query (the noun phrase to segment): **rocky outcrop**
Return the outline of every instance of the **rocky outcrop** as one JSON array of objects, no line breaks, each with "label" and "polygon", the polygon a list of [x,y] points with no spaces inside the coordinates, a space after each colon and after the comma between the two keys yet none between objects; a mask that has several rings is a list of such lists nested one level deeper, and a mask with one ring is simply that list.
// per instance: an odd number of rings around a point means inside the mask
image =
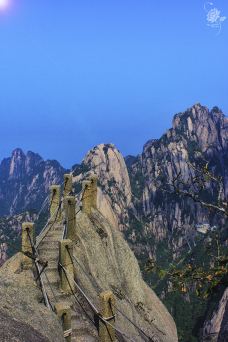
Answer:
[{"label": "rocky outcrop", "polygon": [[[165,307],[155,294],[151,288],[143,281],[137,260],[117,227],[111,225],[109,221],[99,212],[94,210],[90,217],[80,212],[77,217],[77,234],[74,254],[81,265],[83,265],[87,275],[79,270],[78,278],[80,283],[97,305],[99,305],[98,298],[99,293],[110,289],[114,292],[117,302],[117,308],[128,317],[149,336],[155,341],[166,342],[177,341],[177,336],[175,324],[171,316]],[[116,323],[120,330],[124,331],[136,341],[143,341],[145,339],[134,326],[119,313]]]},{"label": "rocky outcrop", "polygon": [[[211,226],[219,224],[217,216],[212,214],[198,203],[186,198],[165,192],[164,189],[166,184],[170,184],[179,173],[185,182],[194,177],[194,170],[190,167],[191,162],[195,167],[204,159],[209,161],[210,168],[214,173],[223,177],[224,185],[223,199],[227,199],[228,183],[228,120],[216,106],[210,112],[206,107],[196,104],[185,112],[175,115],[173,121],[173,127],[166,132],[160,139],[148,141],[143,148],[143,153],[136,157],[130,156],[123,159],[119,151],[111,144],[102,144],[93,148],[86,156],[81,165],[77,167],[74,173],[75,184],[92,173],[98,174],[99,183],[99,208],[105,216],[115,224],[118,223],[119,229],[124,232],[127,239],[138,256],[156,256],[157,245],[165,241],[174,257],[178,255],[181,248],[190,246],[196,230],[195,225],[208,222]],[[212,183],[208,182],[206,190],[209,198],[215,197],[217,191]]]},{"label": "rocky outcrop", "polygon": [[74,183],[76,184],[90,176],[92,174],[97,174],[99,182],[98,201],[98,208],[113,224],[118,226],[120,230],[124,230],[128,225],[128,210],[131,206],[132,201],[131,186],[127,168],[123,157],[121,154],[113,144],[100,144],[87,153],[81,165],[76,168],[74,172]]},{"label": "rocky outcrop", "polygon": [[62,342],[64,341],[61,324],[56,318],[56,316],[44,306],[41,302],[42,297],[39,289],[34,281],[34,277],[31,271],[22,271],[21,267],[22,255],[19,253],[7,261],[0,269],[0,295],[1,299],[0,312],[0,340],[6,342],[26,342],[30,341],[39,342]]},{"label": "rocky outcrop", "polygon": [[[197,224],[207,223],[211,226],[223,227],[223,219],[189,199],[164,191],[164,187],[172,182],[179,173],[185,182],[194,177],[194,171],[189,165],[200,166],[204,160],[209,161],[209,168],[217,175],[224,179],[222,201],[227,201],[228,187],[228,120],[216,106],[210,111],[205,107],[197,104],[182,113],[178,113],[174,117],[172,127],[159,139],[149,141],[144,145],[142,154],[136,157],[130,156],[124,159],[113,144],[102,144],[95,147],[87,154],[82,163],[74,168],[74,185],[76,194],[81,192],[81,181],[94,173],[98,176],[99,181],[98,200],[98,208],[107,219],[124,234],[134,252],[143,265],[150,258],[171,262],[183,252],[190,249],[193,242]],[[29,157],[17,150],[13,153],[13,157],[3,161],[0,168],[0,206],[2,213],[6,213],[8,206],[12,213],[23,208],[39,206],[50,183],[58,181],[59,174],[65,172],[59,165],[52,162],[44,162],[37,155],[33,154]],[[217,192],[215,185],[208,181],[204,194],[210,201],[216,198]]]},{"label": "rocky outcrop", "polygon": [[[100,145],[89,152],[76,173],[75,182],[94,172],[98,175],[100,189],[99,194],[99,207],[104,215],[114,223],[118,223],[119,229],[123,232],[131,247],[140,261],[142,268],[148,260],[155,259],[165,267],[174,260],[194,248],[197,234],[196,226],[206,223],[210,226],[225,228],[225,222],[222,216],[218,216],[215,212],[210,212],[200,204],[188,198],[164,191],[165,187],[172,183],[179,173],[186,183],[195,176],[195,172],[191,165],[201,168],[208,160],[210,169],[216,176],[222,176],[224,182],[223,187],[222,200],[227,202],[228,190],[228,120],[216,106],[210,111],[205,107],[197,104],[183,112],[174,116],[173,125],[160,139],[150,140],[144,145],[142,154],[136,157],[130,156],[125,159],[125,163],[119,163],[119,152],[111,145]],[[215,200],[218,193],[216,186],[209,181],[203,194],[209,202]],[[113,180],[110,182],[109,156],[113,158],[113,164],[118,165],[118,171],[113,174]],[[126,200],[122,195],[124,188],[126,194],[132,194]],[[105,148],[106,154],[102,153]]]},{"label": "rocky outcrop", "polygon": [[[112,290],[116,299],[117,315],[115,321],[116,326],[120,331],[124,332],[125,338],[120,340],[132,340],[140,342],[150,339],[155,342],[178,342],[175,324],[171,316],[163,304],[143,280],[136,258],[117,227],[113,226],[99,211],[93,209],[90,215],[77,211],[75,233],[73,241],[73,254],[75,258],[75,279],[86,295],[97,308],[98,312],[101,310],[99,296],[102,291]],[[17,254],[6,262],[0,269],[0,294],[2,298],[0,314],[3,318],[0,325],[5,336],[11,336],[6,341],[14,340],[16,326],[21,329],[21,337],[23,330],[30,341],[62,341],[63,337],[57,317],[49,311],[41,302],[41,294],[33,279],[32,271],[21,270],[21,254]],[[85,341],[98,341],[97,331],[91,321],[93,314],[90,307],[81,299],[81,294],[75,287],[75,296],[65,294],[60,288],[60,281],[58,267],[58,241],[62,239],[64,226],[58,223],[49,225],[50,229],[42,241],[38,248],[40,258],[48,262],[48,266],[45,270],[48,282],[45,277],[45,287],[48,292],[48,296],[53,307],[59,301],[65,303],[72,308],[72,341],[84,342]]]},{"label": "rocky outcrop", "polygon": [[[171,183],[179,173],[185,183],[194,177],[194,170],[190,165],[198,166],[204,160],[209,161],[210,170],[216,174],[223,177],[224,183],[223,200],[227,200],[228,184],[228,173],[227,169],[228,157],[228,120],[216,106],[211,111],[197,103],[196,105],[184,112],[176,115],[173,120],[173,127],[166,132],[160,139],[147,142],[144,147],[142,155],[138,156],[137,160],[129,165],[129,171],[133,195],[133,204],[136,209],[138,218],[143,224],[141,234],[146,239],[151,235],[158,244],[160,241],[169,240],[174,256],[182,246],[187,246],[189,238],[194,233],[196,224],[207,223],[211,225],[219,225],[218,218],[200,205],[187,198],[168,193],[164,191],[165,187]],[[215,200],[216,192],[217,191],[212,183],[208,182],[205,194],[209,200]],[[131,230],[131,234],[127,237],[134,242],[134,235],[132,236],[133,225]]]},{"label": "rocky outcrop", "polygon": [[203,341],[220,342],[227,342],[228,340],[228,289],[226,289],[219,303],[217,308],[213,313],[211,319],[205,322],[203,332]]},{"label": "rocky outcrop", "polygon": [[13,215],[29,209],[36,209],[40,208],[43,201],[47,195],[49,187],[52,184],[60,181],[65,171],[58,162],[49,160],[45,161],[37,154],[29,151],[26,155],[21,149],[17,149],[12,152],[12,156],[3,160],[0,165],[0,216],[7,215]]},{"label": "rocky outcrop", "polygon": [[[98,175],[99,183],[99,191],[98,206],[102,213],[114,224],[118,224],[120,230],[124,232],[126,237],[136,252],[140,254],[142,250],[145,256],[155,255],[157,243],[168,241],[173,255],[177,255],[180,248],[188,246],[194,232],[196,224],[207,223],[214,225],[218,224],[217,216],[211,214],[199,204],[185,198],[163,192],[164,184],[169,184],[180,173],[185,181],[194,176],[194,171],[189,167],[189,162],[194,164],[203,159],[210,161],[210,169],[224,178],[224,188],[223,199],[226,200],[228,193],[228,149],[227,145],[228,129],[228,120],[216,106],[210,111],[205,107],[197,104],[184,112],[174,115],[173,126],[160,139],[148,141],[144,146],[142,154],[137,157],[127,157],[125,161],[120,152],[111,144],[100,144],[88,152],[81,164],[74,168],[74,180],[76,192],[80,191],[79,182],[93,172]],[[0,214],[20,212],[25,209],[39,208],[48,191],[49,185],[58,182],[65,170],[55,161],[43,161],[39,155],[28,151],[27,156],[18,148],[13,153],[11,158],[3,160],[0,167]],[[212,184],[208,183],[207,193],[209,198],[216,195],[216,190]]]}]

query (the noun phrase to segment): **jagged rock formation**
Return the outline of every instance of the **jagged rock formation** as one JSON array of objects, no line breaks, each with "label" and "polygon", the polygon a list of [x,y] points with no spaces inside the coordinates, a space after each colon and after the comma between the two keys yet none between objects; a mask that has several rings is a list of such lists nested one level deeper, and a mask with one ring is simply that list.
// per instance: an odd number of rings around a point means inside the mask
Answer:
[{"label": "jagged rock formation", "polygon": [[228,288],[227,288],[224,293],[221,299],[217,308],[213,313],[211,319],[205,322],[203,332],[203,340],[205,341],[218,342],[227,342],[228,340]]},{"label": "jagged rock formation", "polygon": [[[75,172],[75,183],[92,172],[98,174],[101,190],[99,204],[101,211],[114,222],[118,222],[121,231],[123,231],[137,253],[143,249],[146,255],[154,255],[157,243],[170,239],[174,256],[179,248],[186,245],[186,241],[195,229],[196,224],[207,222],[212,225],[218,224],[216,215],[212,215],[198,203],[194,203],[191,199],[182,198],[173,194],[167,194],[157,187],[158,178],[162,175],[162,181],[169,184],[180,173],[186,181],[194,172],[189,165],[189,162],[194,164],[203,158],[210,161],[210,168],[217,174],[223,176],[224,182],[224,189],[223,198],[226,199],[228,194],[228,120],[216,106],[211,112],[205,107],[197,104],[185,112],[175,115],[172,128],[158,140],[152,140],[146,143],[140,156],[126,158],[127,167],[119,151],[111,144],[97,146],[88,153],[82,163]],[[208,182],[208,196],[215,196],[215,190]],[[155,243],[151,244],[151,238]]]},{"label": "jagged rock formation", "polygon": [[[93,172],[99,176],[99,208],[113,224],[118,224],[120,230],[125,232],[125,235],[138,255],[143,249],[145,256],[155,255],[156,244],[168,239],[173,249],[173,256],[183,246],[197,223],[207,222],[214,225],[217,218],[192,200],[165,193],[157,187],[157,179],[162,176],[164,182],[169,183],[180,171],[186,181],[193,173],[187,162],[195,162],[202,157],[210,161],[210,168],[223,177],[224,181],[224,200],[228,194],[228,149],[227,145],[228,129],[228,120],[216,106],[211,112],[205,107],[197,104],[185,112],[175,115],[172,128],[165,133],[160,139],[148,141],[144,146],[142,155],[135,157],[127,157],[125,162],[120,152],[111,144],[102,144],[93,148],[86,156],[81,164],[76,167],[74,178],[77,193],[77,183]],[[0,167],[0,214],[20,212],[27,208],[38,208],[47,193],[49,185],[58,181],[64,172],[63,168],[56,162],[43,161],[41,157],[31,152],[26,155],[18,149],[13,152],[12,157],[4,160]],[[208,183],[208,196],[215,196],[215,190]]]},{"label": "jagged rock formation", "polygon": [[[100,188],[101,188],[99,206],[103,214],[118,224],[142,265],[149,259],[156,259],[166,265],[178,256],[195,246],[196,224],[207,223],[211,226],[226,227],[223,217],[219,217],[188,198],[183,198],[174,194],[169,194],[163,191],[162,184],[170,183],[180,172],[185,181],[194,176],[194,170],[190,167],[189,162],[195,166],[200,166],[203,159],[209,161],[209,168],[217,175],[222,176],[224,181],[223,200],[227,202],[228,188],[228,120],[216,106],[210,111],[205,107],[197,104],[184,112],[176,115],[173,120],[173,127],[166,132],[160,139],[148,141],[144,146],[142,155],[136,157],[130,156],[125,159],[126,164],[120,163],[119,151],[112,145],[99,145],[89,152],[83,161],[82,166],[77,169],[75,181],[82,180],[84,176],[94,172],[98,175]],[[209,181],[204,195],[209,201],[213,201],[217,195],[217,189]],[[112,159],[112,164],[116,166],[111,181],[108,173],[102,172],[109,169],[109,159]],[[126,195],[132,194],[124,202],[123,197],[124,188]],[[130,190],[129,187],[128,174],[130,179]]]},{"label": "jagged rock formation", "polygon": [[[99,211],[93,209],[90,215],[77,211],[73,254],[77,261],[75,268],[75,278],[86,294],[98,308],[100,304],[98,296],[102,292],[110,289],[114,292],[117,301],[116,306],[149,336],[153,342],[177,342],[177,336],[175,324],[167,310],[155,294],[146,284],[142,278],[138,264],[134,255],[117,228],[112,226]],[[13,301],[6,297],[7,305],[3,307],[4,322],[7,318],[6,315],[11,315],[15,312],[23,330],[23,324],[27,324],[27,328],[31,337],[39,325],[38,332],[49,341],[62,341],[57,319],[55,323],[51,323],[54,318],[45,308],[38,304],[39,298],[35,284],[31,284],[31,272],[24,270],[22,274],[19,266],[21,262],[20,255],[16,255],[6,263],[0,270],[0,293],[4,294],[8,285],[11,296],[18,281],[20,281],[19,294]],[[40,258],[49,262],[46,271],[47,279],[44,285],[48,291],[48,295],[53,306],[58,302],[63,302],[72,307],[72,342],[94,341],[98,340],[97,332],[93,325],[79,305],[75,301],[74,297],[63,293],[60,289],[60,281],[58,269],[58,242],[63,235],[64,225],[50,223],[50,229],[38,247]],[[144,341],[145,337],[140,333],[138,329],[118,313],[116,320],[116,326],[137,342]],[[50,323],[44,328],[44,321]],[[42,311],[43,317],[39,317]],[[42,341],[35,335],[38,341]],[[52,291],[48,285],[51,284]],[[29,325],[33,326],[31,331]],[[22,287],[23,294],[20,292]]]},{"label": "jagged rock formation", "polygon": [[[165,183],[172,183],[172,181],[180,172],[185,181],[194,173],[188,163],[196,164],[202,157],[210,162],[210,168],[216,173],[224,177],[224,198],[227,198],[228,182],[227,164],[228,160],[228,120],[217,107],[210,112],[207,108],[197,104],[185,112],[175,115],[173,122],[173,127],[166,132],[159,140],[154,140],[150,141],[144,146],[142,155],[138,157],[137,161],[132,163],[129,167],[133,189],[136,198],[133,201],[137,210],[137,215],[140,220],[144,220],[145,224],[142,234],[148,235],[147,231],[154,236],[155,241],[159,242],[164,239],[168,238],[172,241],[173,247],[177,249],[186,243],[186,237],[194,228],[195,224],[204,222],[208,222],[212,225],[215,224],[213,215],[209,215],[208,211],[203,209],[201,205],[194,203],[191,199],[181,198],[178,196],[166,194],[161,190]],[[208,194],[213,196],[213,188],[208,183]],[[161,177],[161,186],[159,190],[157,185],[159,177]]]},{"label": "jagged rock formation", "polygon": [[113,144],[100,144],[92,149],[85,157],[81,165],[76,168],[73,174],[74,176],[74,183],[76,184],[90,175],[94,173],[94,174],[98,175],[99,181],[98,206],[99,210],[115,225],[118,225],[121,231],[125,229],[128,222],[128,211],[132,204],[132,197],[130,181],[127,168],[123,157]]},{"label": "jagged rock formation", "polygon": [[6,342],[26,342],[30,341],[39,342],[63,342],[62,331],[61,325],[56,319],[55,315],[51,312],[40,302],[42,298],[40,291],[35,282],[33,273],[30,271],[22,271],[21,267],[22,255],[20,252],[14,256],[5,263],[0,269],[0,295],[1,299],[0,312],[0,340]]},{"label": "jagged rock formation", "polygon": [[[107,220],[98,212],[94,212],[90,218],[82,214],[78,218],[78,231],[74,253],[80,262],[91,275],[91,279],[80,271],[80,281],[84,288],[88,289],[91,296],[96,302],[98,291],[112,289],[117,298],[117,307],[121,310],[139,326],[150,336],[159,341],[177,341],[176,330],[175,325],[170,315],[163,305],[150,288],[145,283],[142,279],[138,264],[133,254],[121,235],[118,230],[111,226]],[[118,314],[117,326],[124,331],[127,331],[129,336],[134,336],[137,341],[143,340],[138,331],[122,317]],[[98,263],[91,262],[98,259]]]},{"label": "jagged rock formation", "polygon": [[29,151],[26,155],[21,149],[17,149],[12,152],[12,156],[3,160],[0,165],[0,216],[17,214],[29,209],[38,209],[47,195],[50,185],[60,180],[65,172],[64,168],[56,161],[49,160],[45,161],[37,154]]},{"label": "jagged rock formation", "polygon": [[[185,180],[194,175],[194,171],[189,167],[189,162],[196,166],[204,159],[209,161],[210,170],[223,177],[224,183],[223,199],[227,201],[228,191],[228,120],[216,106],[210,111],[198,103],[184,112],[176,115],[173,120],[173,127],[166,132],[160,139],[148,141],[143,148],[143,153],[136,157],[128,157],[124,159],[116,148],[111,144],[99,145],[89,151],[82,163],[76,167],[74,174],[75,192],[79,193],[81,189],[79,182],[92,173],[97,174],[99,179],[98,206],[103,215],[116,227],[123,232],[131,247],[142,264],[149,258],[171,261],[188,248],[195,231],[195,224],[206,223],[223,227],[223,220],[190,199],[166,193],[157,184],[170,183],[180,172]],[[15,183],[20,191],[29,191],[29,186],[19,187],[16,176],[11,182],[10,174],[13,169],[17,175],[24,174],[24,163],[18,163],[18,168],[10,167],[10,161],[2,163],[0,170],[0,201],[6,198],[12,211],[21,206],[12,204],[22,202],[16,197],[18,191],[12,191],[12,196],[6,190],[9,184],[11,189],[15,189]],[[208,182],[205,194],[211,201],[217,194],[215,188]],[[31,199],[32,203],[36,203],[35,196],[27,195],[27,202],[21,207],[26,207]],[[43,175],[40,179],[46,179]],[[45,186],[45,192],[49,185]]]}]

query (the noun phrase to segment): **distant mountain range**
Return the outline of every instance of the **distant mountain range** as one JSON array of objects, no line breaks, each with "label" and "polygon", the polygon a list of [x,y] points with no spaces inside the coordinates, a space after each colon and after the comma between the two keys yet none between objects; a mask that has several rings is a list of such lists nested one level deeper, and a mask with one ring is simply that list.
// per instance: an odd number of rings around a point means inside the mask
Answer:
[{"label": "distant mountain range", "polygon": [[0,215],[12,215],[20,213],[28,209],[38,209],[47,195],[50,185],[54,183],[59,183],[62,179],[63,175],[66,170],[55,160],[49,160],[45,161],[37,154],[29,151],[26,155],[21,149],[17,148],[12,153],[11,157],[4,159],[0,165]]},{"label": "distant mountain range", "polygon": [[[154,259],[163,266],[168,264],[195,246],[194,238],[197,226],[204,224],[218,227],[224,230],[226,228],[224,218],[205,208],[199,203],[194,202],[191,198],[180,196],[171,191],[166,191],[179,174],[186,182],[190,179],[194,179],[195,173],[194,169],[208,163],[208,167],[217,177],[221,176],[223,180],[223,187],[221,197],[225,203],[228,198],[228,119],[217,106],[210,110],[199,103],[181,113],[176,114],[173,120],[172,127],[159,139],[149,141],[144,145],[142,155],[123,157],[113,144],[100,144],[88,152],[81,164],[73,167],[75,194],[81,190],[81,181],[92,173],[97,173],[99,181],[98,206],[104,215],[122,231],[138,259],[142,269],[149,259]],[[37,154],[29,151],[26,155],[21,149],[16,149],[9,158],[3,160],[0,165],[0,215],[5,216],[18,214],[28,210],[39,210],[43,201],[48,194],[49,186],[54,183],[62,183],[63,174],[67,171],[56,161],[45,161]],[[205,200],[214,202],[218,194],[218,190],[212,181],[208,180],[202,195]],[[152,279],[147,279],[149,283],[153,283]]]}]

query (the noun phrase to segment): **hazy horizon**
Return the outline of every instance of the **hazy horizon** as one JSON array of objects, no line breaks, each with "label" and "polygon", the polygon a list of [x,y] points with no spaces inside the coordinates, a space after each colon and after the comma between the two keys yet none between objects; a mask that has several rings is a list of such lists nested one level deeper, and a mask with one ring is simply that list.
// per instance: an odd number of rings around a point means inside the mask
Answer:
[{"label": "hazy horizon", "polygon": [[[45,159],[56,159],[65,167],[69,167],[75,163],[80,162],[88,150],[100,143],[114,143],[123,155],[136,155],[141,152],[143,144],[149,139],[158,138],[169,128],[174,114],[184,111],[198,102],[210,108],[217,106],[223,110],[225,115],[228,111],[228,71],[227,67],[228,53],[227,39],[228,35],[228,25],[226,19],[222,24],[220,31],[208,25],[204,1],[196,0],[189,2],[172,1],[155,3],[150,0],[119,1],[109,2],[99,0],[95,3],[90,0],[78,1],[69,0],[63,3],[52,0],[48,2],[31,0],[10,0],[9,5],[0,10],[0,138],[1,148],[0,159],[9,156],[12,150],[17,147],[39,153]],[[221,10],[221,16],[228,16],[228,3],[224,0],[215,0],[213,6]]]},{"label": "hazy horizon", "polygon": [[[8,158],[12,155],[13,151],[17,149],[21,149],[25,155],[26,154],[29,152],[32,152],[37,154],[41,156],[44,160],[56,160],[66,169],[70,169],[76,164],[80,164],[85,156],[87,152],[89,152],[93,147],[98,145],[101,144],[113,144],[113,142],[109,141],[105,141],[107,142],[102,142],[98,144],[91,146],[85,153],[81,160],[77,160],[75,161],[70,165],[64,165],[58,157],[56,158],[49,156],[51,157],[46,158],[38,151],[33,150],[29,149],[26,150],[19,146],[15,146],[9,153],[10,154],[1,158],[0,159],[0,163],[4,158]],[[121,151],[120,152],[124,157],[125,158],[128,156],[136,156],[143,152],[143,147],[149,140],[153,139],[157,139],[161,138],[161,136],[167,132],[164,131],[160,136],[156,137],[152,137],[145,141],[144,142],[139,152],[134,154],[132,153],[126,155],[119,149],[117,144],[114,144],[117,149]],[[171,127],[172,122],[171,122],[169,127],[166,129],[170,129]],[[213,108],[207,108],[210,110]],[[226,116],[227,116],[224,112],[223,114]],[[176,114],[177,114],[176,112],[173,116]],[[187,110],[188,108],[184,109]]]}]

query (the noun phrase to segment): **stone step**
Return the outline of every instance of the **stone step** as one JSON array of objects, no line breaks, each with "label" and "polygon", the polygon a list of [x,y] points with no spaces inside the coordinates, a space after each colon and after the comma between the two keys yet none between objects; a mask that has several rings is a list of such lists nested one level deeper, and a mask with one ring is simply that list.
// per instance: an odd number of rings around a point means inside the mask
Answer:
[{"label": "stone step", "polygon": [[44,251],[46,250],[39,252],[39,257],[43,260],[44,260],[48,261],[49,265],[51,264],[58,265],[59,257],[59,253],[58,249],[57,251]]},{"label": "stone step", "polygon": [[46,251],[57,251],[59,250],[59,246],[58,242],[53,243],[53,242],[48,245],[49,244],[43,244],[38,247],[38,249],[37,249],[39,254]]},{"label": "stone step", "polygon": [[[55,237],[56,240],[56,237],[61,238],[62,238],[64,228],[62,226],[61,228],[53,229],[52,231],[52,229],[45,234],[47,235],[43,236],[42,242],[41,240],[40,244],[45,240],[49,238]],[[37,236],[36,239],[36,241],[39,241],[39,236]]]},{"label": "stone step", "polygon": [[58,272],[57,269],[51,269],[53,270],[47,269],[46,268],[45,273],[46,275],[49,280],[50,283],[55,283],[56,281],[60,281],[60,277]]},{"label": "stone step", "polygon": [[52,247],[57,247],[58,249],[59,243],[60,240],[52,238],[45,238],[41,243],[39,247],[39,248],[43,247],[47,248]]},{"label": "stone step", "polygon": [[48,265],[47,269],[57,269],[58,271],[58,258],[57,260],[53,260],[49,259],[48,261]]},{"label": "stone step", "polygon": [[45,238],[51,234],[56,233],[57,234],[61,234],[61,236],[64,230],[64,229],[62,226],[61,228],[53,229],[49,230],[44,238]]},{"label": "stone step", "polygon": [[65,293],[60,289],[59,292],[56,297],[59,302],[63,301],[64,302],[71,303],[71,305],[74,301],[74,297],[72,295]]},{"label": "stone step", "polygon": [[41,231],[38,236],[41,236],[45,233],[46,234],[50,232],[51,231],[55,231],[53,230],[59,231],[63,230],[64,225],[63,227],[63,225],[58,225],[54,224],[54,225],[49,224],[48,227],[46,227],[45,231]]},{"label": "stone step", "polygon": [[61,241],[62,240],[63,232],[58,232],[54,231],[52,232],[51,232],[46,236],[42,242],[48,240],[46,239],[50,240],[49,239],[57,241]]},{"label": "stone step", "polygon": [[49,247],[41,245],[38,249],[38,252],[41,253],[41,252],[45,251],[49,252],[48,251],[52,252],[53,251],[57,251],[59,250],[58,246],[54,245],[56,246],[51,246]]},{"label": "stone step", "polygon": [[57,277],[54,279],[49,279],[49,284],[48,282],[44,277],[44,284],[47,289],[50,289],[48,290],[51,294],[50,284],[52,288],[56,290],[60,287],[60,279],[58,279]]},{"label": "stone step", "polygon": [[[79,311],[77,312],[79,313],[72,312],[71,322],[72,326],[72,329],[76,330],[82,328],[83,324],[86,324],[83,322],[87,322],[90,321],[88,317],[83,313]],[[91,319],[95,319],[94,318],[89,312],[89,314],[91,318]]]},{"label": "stone step", "polygon": [[[94,342],[98,341],[98,336],[91,336],[91,332],[90,334],[91,329],[85,327],[85,321],[83,326],[83,324],[82,324],[76,328],[72,330],[72,336],[71,341],[74,342]],[[94,335],[97,335],[95,328],[94,329]]]},{"label": "stone step", "polygon": [[58,273],[59,273],[58,266],[58,264],[53,262],[48,263],[48,266],[46,267],[46,271],[54,271]]}]

